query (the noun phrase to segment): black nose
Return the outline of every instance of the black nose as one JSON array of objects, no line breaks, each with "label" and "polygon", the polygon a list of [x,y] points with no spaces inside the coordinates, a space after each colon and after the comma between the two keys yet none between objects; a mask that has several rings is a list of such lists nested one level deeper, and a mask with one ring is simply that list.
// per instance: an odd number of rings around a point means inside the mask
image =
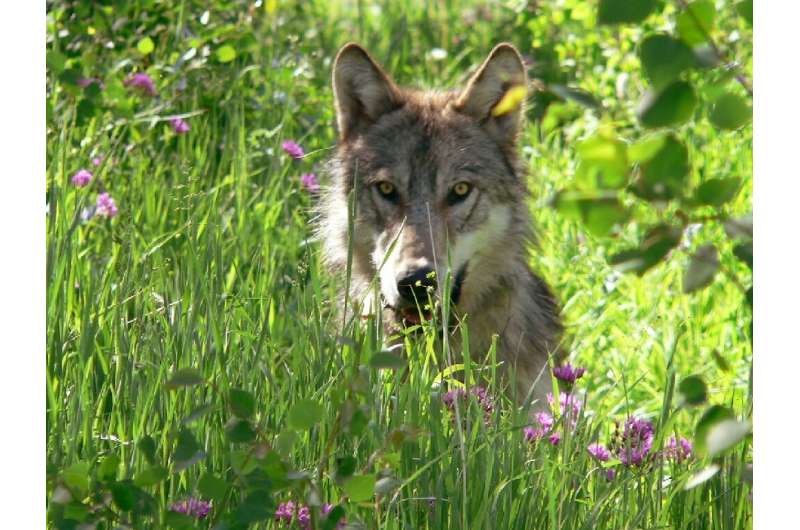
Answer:
[{"label": "black nose", "polygon": [[421,267],[410,271],[397,280],[397,286],[400,295],[407,303],[423,305],[428,301],[428,288],[435,291],[436,287],[436,281],[433,269],[428,267]]}]

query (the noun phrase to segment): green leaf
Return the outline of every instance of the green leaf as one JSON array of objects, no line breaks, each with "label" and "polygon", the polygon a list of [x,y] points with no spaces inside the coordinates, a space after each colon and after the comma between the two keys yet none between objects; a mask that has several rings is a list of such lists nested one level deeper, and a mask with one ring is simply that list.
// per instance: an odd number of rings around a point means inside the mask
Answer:
[{"label": "green leaf", "polygon": [[730,177],[728,178],[718,178],[710,179],[702,183],[697,189],[695,194],[695,198],[697,202],[704,205],[721,206],[733,199],[737,194],[740,188],[741,180],[736,177]]},{"label": "green leaf", "polygon": [[684,486],[683,490],[689,490],[694,488],[711,479],[719,472],[720,468],[719,464],[713,464],[698,472],[691,477]]},{"label": "green leaf", "polygon": [[715,100],[711,108],[709,116],[710,121],[716,126],[722,129],[733,130],[737,129],[749,123],[752,119],[752,109],[745,99],[737,95],[730,93],[726,93]]},{"label": "green leaf", "polygon": [[66,56],[56,51],[51,50],[46,53],[46,66],[51,70],[53,74],[57,75],[64,71],[67,59]]},{"label": "green leaf", "polygon": [[275,447],[280,454],[284,456],[289,456],[298,438],[297,432],[291,429],[286,429],[279,434],[275,442]]},{"label": "green leaf", "polygon": [[179,472],[187,468],[201,460],[205,455],[191,433],[188,430],[184,429],[180,431],[176,448],[173,454],[173,464],[175,472]]},{"label": "green leaf", "polygon": [[735,420],[734,413],[727,408],[720,405],[712,405],[707,409],[698,422],[695,428],[695,448],[699,455],[703,455],[707,454],[707,436],[713,426],[723,421],[730,420]]},{"label": "green leaf", "polygon": [[749,421],[738,421],[734,419],[725,419],[710,427],[706,435],[706,441],[705,445],[706,451],[709,456],[713,457],[724,452],[737,444],[751,433],[751,425]]},{"label": "green leaf", "polygon": [[191,530],[195,528],[195,521],[191,516],[184,514],[168,510],[164,512],[164,521],[168,528],[175,530]]},{"label": "green leaf", "polygon": [[198,385],[204,382],[204,380],[201,374],[198,370],[191,368],[184,368],[178,370],[173,373],[171,379],[164,384],[164,387],[168,390],[173,390],[185,387]]},{"label": "green leaf", "polygon": [[289,424],[296,429],[301,430],[311,429],[322,417],[324,411],[321,405],[315,401],[306,399],[300,401],[293,406],[289,413]]},{"label": "green leaf", "polygon": [[683,403],[692,406],[701,404],[705,402],[707,398],[707,391],[705,383],[699,375],[693,375],[685,378],[679,383],[678,388],[679,395],[681,396]]},{"label": "green leaf", "polygon": [[600,0],[597,17],[598,23],[603,24],[637,23],[642,21],[653,11],[656,6],[656,0]]},{"label": "green leaf", "polygon": [[606,197],[594,197],[579,193],[566,191],[562,191],[557,194],[553,201],[553,205],[561,214],[570,219],[583,222],[590,233],[597,236],[605,236],[616,226],[627,220],[629,214],[627,209],[616,198]]},{"label": "green leaf", "polygon": [[167,477],[168,473],[167,469],[159,465],[153,465],[137,473],[134,479],[134,484],[139,487],[147,487],[152,486],[161,482]]},{"label": "green leaf", "polygon": [[357,467],[357,460],[352,456],[345,456],[336,459],[336,465],[335,478],[337,481],[341,481],[353,475]]},{"label": "green leaf", "polygon": [[249,494],[241,504],[236,509],[233,514],[234,519],[239,523],[245,525],[249,525],[253,523],[270,519],[274,516],[275,504],[269,491],[261,490]]},{"label": "green leaf", "polygon": [[113,502],[121,511],[129,511],[133,509],[135,503],[136,495],[132,484],[127,481],[110,484],[110,489]]},{"label": "green leaf", "polygon": [[403,368],[408,364],[406,359],[403,357],[392,353],[388,351],[382,351],[374,354],[370,359],[369,363],[372,368],[379,369],[388,369],[395,370]]},{"label": "green leaf", "polygon": [[697,100],[696,96],[692,87],[687,81],[673,81],[659,92],[648,92],[644,97],[637,111],[639,119],[643,126],[650,128],[669,127],[683,124],[692,117]]},{"label": "green leaf", "polygon": [[191,411],[190,414],[181,420],[181,424],[187,425],[197,420],[216,409],[216,405],[211,403],[200,406]]},{"label": "green leaf", "polygon": [[102,481],[112,481],[116,480],[120,461],[119,457],[115,455],[109,455],[104,458],[98,469],[98,478]]},{"label": "green leaf", "polygon": [[155,442],[151,436],[145,435],[137,442],[136,447],[139,451],[141,451],[148,463],[152,465],[156,463],[156,447]]},{"label": "green leaf", "polygon": [[336,529],[337,525],[346,515],[345,509],[340,505],[336,505],[338,506],[333,507],[327,515],[323,520],[322,530],[332,530]]},{"label": "green leaf", "polygon": [[611,256],[609,261],[615,269],[625,273],[632,272],[640,276],[657,264],[680,242],[681,232],[679,228],[666,225],[658,225],[649,231],[640,247],[626,250]]},{"label": "green leaf", "polygon": [[631,163],[642,163],[648,161],[660,151],[666,140],[667,136],[663,134],[655,134],[643,138],[631,145],[628,149],[628,156]]},{"label": "green leaf", "polygon": [[715,9],[713,2],[706,0],[698,0],[688,5],[686,9],[677,16],[676,21],[676,29],[681,38],[689,45],[693,47],[706,42],[714,27]]},{"label": "green leaf", "polygon": [[203,497],[214,500],[216,504],[222,502],[230,486],[227,482],[209,473],[204,473],[201,477],[198,483],[198,490]]},{"label": "green leaf", "polygon": [[85,496],[89,487],[89,474],[90,464],[85,461],[80,461],[63,470],[61,474],[61,479],[68,488],[77,494],[76,497],[81,498]]},{"label": "green leaf", "polygon": [[228,45],[224,45],[216,50],[216,57],[220,62],[225,63],[233,61],[236,57],[236,50],[232,46]]},{"label": "green leaf", "polygon": [[692,50],[683,42],[664,34],[655,34],[647,37],[641,44],[639,50],[639,56],[645,73],[655,87],[661,88],[674,80],[683,72],[694,66],[695,60]]},{"label": "green leaf", "polygon": [[673,136],[665,136],[660,149],[648,160],[641,164],[639,178],[634,189],[638,195],[648,200],[668,200],[682,195],[685,187],[685,180],[689,170],[688,151],[686,147]]},{"label": "green leaf", "polygon": [[752,242],[748,242],[744,243],[740,243],[735,246],[733,250],[734,255],[741,261],[745,263],[750,269],[752,272],[753,266],[753,253]]},{"label": "green leaf", "polygon": [[402,482],[393,477],[384,477],[376,481],[375,488],[375,493],[379,495],[385,495],[393,491],[399,487],[402,483]]},{"label": "green leaf", "polygon": [[753,23],[753,0],[746,0],[736,4],[736,9],[738,14],[752,27]]},{"label": "green leaf", "polygon": [[715,275],[719,268],[720,264],[716,249],[713,245],[710,244],[701,246],[692,256],[688,268],[685,273],[683,280],[683,293],[690,293],[707,286],[712,282]]},{"label": "green leaf", "polygon": [[627,152],[627,145],[612,135],[599,133],[579,143],[576,148],[577,152],[581,159],[579,170],[580,176],[576,175],[576,180],[581,180],[583,189],[616,189],[622,187],[627,183],[629,166]]},{"label": "green leaf", "polygon": [[150,37],[145,37],[137,42],[137,48],[140,53],[145,56],[153,52],[154,48],[154,43]]},{"label": "green leaf", "polygon": [[247,443],[253,441],[256,437],[256,433],[249,421],[237,418],[233,418],[225,425],[225,431],[228,438],[232,443]]},{"label": "green leaf", "polygon": [[255,413],[255,398],[251,393],[240,389],[230,389],[229,396],[230,407],[233,414],[241,418],[249,418]]},{"label": "green leaf", "polygon": [[371,499],[374,493],[376,481],[376,477],[373,473],[366,475],[355,475],[350,478],[344,483],[343,488],[344,492],[349,497],[351,502],[362,502]]},{"label": "green leaf", "polygon": [[92,99],[86,98],[82,98],[78,104],[76,110],[76,114],[77,118],[76,123],[79,125],[84,125],[97,114],[97,107]]},{"label": "green leaf", "polygon": [[585,107],[596,110],[602,107],[601,103],[596,98],[586,91],[576,88],[558,84],[548,84],[548,90],[562,99],[568,101],[573,101]]}]

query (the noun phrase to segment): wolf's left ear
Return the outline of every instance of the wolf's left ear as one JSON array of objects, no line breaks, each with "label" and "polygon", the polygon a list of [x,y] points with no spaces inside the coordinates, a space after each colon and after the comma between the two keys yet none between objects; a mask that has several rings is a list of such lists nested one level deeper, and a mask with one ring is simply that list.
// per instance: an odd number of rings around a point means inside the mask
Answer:
[{"label": "wolf's left ear", "polygon": [[514,145],[521,126],[521,120],[524,110],[524,104],[527,91],[527,75],[521,56],[513,45],[503,42],[495,47],[459,96],[455,104],[455,109],[478,120],[495,140],[501,145],[506,146]]},{"label": "wolf's left ear", "polygon": [[333,85],[338,126],[340,136],[343,140],[361,128],[376,121],[382,115],[401,105],[399,90],[389,77],[361,46],[351,43],[344,46],[336,57],[333,69]]}]

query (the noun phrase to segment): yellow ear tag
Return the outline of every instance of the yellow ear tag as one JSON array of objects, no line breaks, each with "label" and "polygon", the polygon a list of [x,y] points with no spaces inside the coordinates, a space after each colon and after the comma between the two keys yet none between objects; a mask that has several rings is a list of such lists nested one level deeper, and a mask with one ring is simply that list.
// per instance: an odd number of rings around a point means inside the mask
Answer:
[{"label": "yellow ear tag", "polygon": [[525,98],[526,94],[526,88],[522,85],[516,85],[506,91],[506,92],[498,103],[491,109],[491,115],[495,117],[501,116],[517,109]]}]

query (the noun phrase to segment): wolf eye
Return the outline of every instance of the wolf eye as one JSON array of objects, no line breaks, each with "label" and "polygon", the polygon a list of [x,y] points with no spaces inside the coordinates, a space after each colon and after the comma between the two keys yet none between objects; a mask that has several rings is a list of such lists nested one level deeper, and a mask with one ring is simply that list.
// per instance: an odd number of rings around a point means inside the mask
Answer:
[{"label": "wolf eye", "polygon": [[452,187],[450,192],[448,196],[448,201],[450,204],[454,204],[464,200],[471,193],[472,187],[469,183],[461,181],[457,183]]},{"label": "wolf eye", "polygon": [[377,187],[378,191],[382,197],[390,201],[395,201],[397,197],[396,189],[394,185],[390,182],[386,181],[382,181],[377,183]]}]

